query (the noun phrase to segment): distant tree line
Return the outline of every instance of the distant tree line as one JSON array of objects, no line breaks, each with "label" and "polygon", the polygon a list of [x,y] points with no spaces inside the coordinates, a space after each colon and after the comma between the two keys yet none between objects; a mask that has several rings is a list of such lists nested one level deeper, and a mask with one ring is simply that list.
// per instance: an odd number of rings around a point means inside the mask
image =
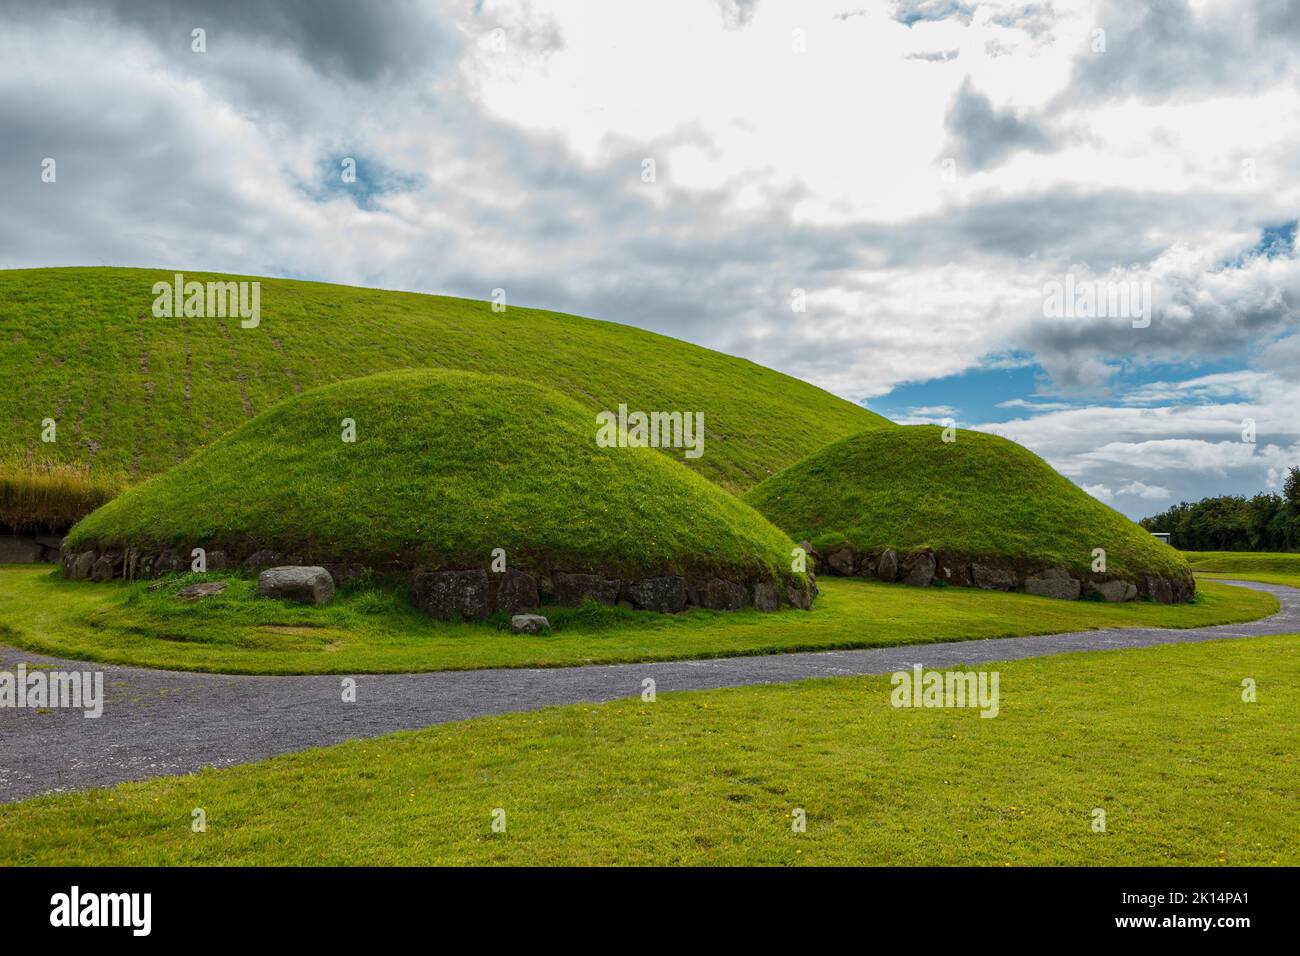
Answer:
[{"label": "distant tree line", "polygon": [[1193,503],[1182,502],[1161,513],[1141,520],[1140,525],[1149,531],[1171,533],[1173,545],[1183,550],[1204,551],[1300,551],[1300,467],[1291,467],[1281,494],[1261,493],[1249,498],[1241,496],[1223,496],[1206,498]]}]

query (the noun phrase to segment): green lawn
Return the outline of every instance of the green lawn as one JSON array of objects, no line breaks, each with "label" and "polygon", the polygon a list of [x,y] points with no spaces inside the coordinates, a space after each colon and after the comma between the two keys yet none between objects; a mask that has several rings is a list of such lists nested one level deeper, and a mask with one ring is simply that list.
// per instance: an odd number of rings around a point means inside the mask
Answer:
[{"label": "green lawn", "polygon": [[[834,442],[745,493],[745,500],[797,541],[807,539],[826,552],[847,543],[856,550],[932,548],[953,558],[1032,570],[1061,566],[1085,578],[1113,576],[1137,581],[1144,573],[1179,579],[1190,576],[1181,554],[1087,493],[1027,449],[999,436],[966,430],[954,432],[955,442],[943,441],[944,430],[935,426],[911,426],[865,432]],[[1094,549],[1106,551],[1106,572],[1093,574]]]},{"label": "green lawn", "polygon": [[1227,577],[1300,587],[1300,554],[1292,553],[1245,552],[1188,552],[1183,553],[1201,580],[1207,575]]},{"label": "green lawn", "polygon": [[[561,708],[453,724],[286,756],[257,764],[0,806],[0,864],[657,864],[1299,865],[1300,854],[1300,635],[1062,656],[1000,664],[1000,715],[986,720],[973,710],[892,708],[889,677],[832,679]],[[1243,703],[1241,681],[1257,681],[1258,702]],[[191,832],[193,809],[206,811],[207,832]],[[806,833],[792,833],[792,811],[806,812]],[[505,810],[506,832],[491,832],[493,811]],[[1093,810],[1105,810],[1106,832],[1093,832]]]},{"label": "green lawn", "polygon": [[778,613],[691,611],[681,616],[595,607],[545,609],[556,628],[547,636],[514,635],[491,624],[450,624],[429,619],[389,592],[375,589],[344,592],[331,606],[307,607],[255,598],[255,582],[232,577],[228,594],[196,604],[181,603],[171,595],[194,576],[180,575],[169,580],[165,590],[151,593],[146,582],[97,584],[65,580],[45,567],[0,566],[0,641],[38,653],[152,667],[236,673],[329,673],[406,672],[484,667],[550,666],[884,646],[1128,626],[1190,627],[1255,619],[1277,612],[1278,602],[1268,594],[1205,582],[1193,605],[1110,604],[1088,601],[1068,602],[1024,595],[956,588],[919,589],[855,579],[821,579],[822,593],[811,612],[784,609]]}]

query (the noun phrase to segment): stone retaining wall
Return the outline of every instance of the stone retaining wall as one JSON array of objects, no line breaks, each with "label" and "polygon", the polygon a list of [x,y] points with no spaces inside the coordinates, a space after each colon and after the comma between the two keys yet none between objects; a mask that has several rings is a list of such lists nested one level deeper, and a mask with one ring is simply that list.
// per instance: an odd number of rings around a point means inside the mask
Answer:
[{"label": "stone retaining wall", "polygon": [[1140,598],[1167,604],[1193,601],[1196,583],[1190,574],[1184,579],[1141,574],[1133,579],[1101,576],[1079,577],[1060,567],[1025,568],[986,562],[975,562],[927,549],[900,552],[889,547],[860,551],[844,546],[819,553],[806,541],[801,546],[815,560],[817,568],[838,576],[858,576],[922,587],[938,582],[950,586],[1021,592],[1067,600],[1096,596],[1104,601],[1123,602]]},{"label": "stone retaining wall", "polygon": [[57,563],[60,558],[60,551],[63,534],[22,535],[10,534],[0,534],[0,563]]},{"label": "stone retaining wall", "polygon": [[[784,604],[809,611],[816,594],[815,577],[810,573],[808,587],[780,586],[767,580],[739,581],[717,577],[693,578],[673,575],[624,579],[583,572],[554,570],[536,574],[514,569],[495,574],[481,569],[445,570],[387,568],[383,570],[410,575],[414,604],[438,619],[482,620],[501,610],[513,615],[538,609],[542,602],[573,606],[590,599],[598,603],[673,614],[694,607],[716,610],[738,610],[749,606],[761,611],[775,611]],[[64,549],[60,559],[66,579],[102,581],[152,578],[167,573],[191,570],[190,548],[169,549],[159,553],[132,548],[105,551]],[[322,565],[340,586],[358,578],[366,569],[361,564],[332,562],[311,556],[260,549],[243,558],[219,549],[206,551],[206,568],[210,571],[238,570],[249,575],[274,566]]]}]

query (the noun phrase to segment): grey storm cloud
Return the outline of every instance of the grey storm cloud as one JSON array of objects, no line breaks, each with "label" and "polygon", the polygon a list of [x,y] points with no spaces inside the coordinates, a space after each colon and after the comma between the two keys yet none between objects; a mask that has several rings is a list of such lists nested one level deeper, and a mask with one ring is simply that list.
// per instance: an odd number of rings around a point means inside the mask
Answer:
[{"label": "grey storm cloud", "polygon": [[430,14],[430,6],[413,0],[391,0],[379,6],[343,0],[99,0],[45,0],[38,7],[20,0],[3,0],[0,5],[6,17],[80,17],[145,34],[162,50],[174,50],[179,55],[189,55],[192,29],[205,29],[210,52],[217,52],[228,37],[294,52],[320,73],[337,72],[355,80],[372,81],[425,71],[453,51],[455,41]]},{"label": "grey storm cloud", "polygon": [[1293,0],[1236,0],[1199,12],[1186,0],[1150,0],[1141,4],[1125,0],[1105,0],[1096,25],[1106,31],[1106,50],[1077,59],[1074,81],[1063,97],[1067,101],[1134,96],[1155,101],[1212,92],[1247,92],[1280,82],[1295,71],[1296,40],[1300,39],[1300,6]]},{"label": "grey storm cloud", "polygon": [[953,99],[945,120],[949,135],[948,154],[954,156],[973,169],[985,169],[1020,151],[1050,152],[1055,148],[1052,139],[1036,120],[1019,117],[1011,110],[997,111],[987,96],[975,90],[968,77]]}]

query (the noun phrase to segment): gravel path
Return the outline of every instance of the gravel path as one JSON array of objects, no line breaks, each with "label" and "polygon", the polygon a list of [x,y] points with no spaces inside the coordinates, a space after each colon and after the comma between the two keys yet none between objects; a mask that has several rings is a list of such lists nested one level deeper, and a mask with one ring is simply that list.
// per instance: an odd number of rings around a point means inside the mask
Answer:
[{"label": "gravel path", "polygon": [[85,788],[258,760],[288,752],[473,717],[640,695],[644,677],[654,677],[658,693],[794,681],[806,678],[888,673],[918,664],[939,668],[1094,650],[1106,650],[1300,632],[1300,590],[1253,582],[1229,582],[1274,594],[1282,603],[1281,613],[1256,622],[1181,630],[1132,628],[850,651],[820,652],[676,662],[539,669],[498,669],[401,675],[357,675],[355,703],[343,703],[340,676],[233,676],[152,670],[59,660],[0,646],[0,670],[14,672],[21,661],[66,670],[100,670],[104,673],[105,710],[99,719],[85,719],[79,711],[0,708],[0,804],[47,792]]}]

